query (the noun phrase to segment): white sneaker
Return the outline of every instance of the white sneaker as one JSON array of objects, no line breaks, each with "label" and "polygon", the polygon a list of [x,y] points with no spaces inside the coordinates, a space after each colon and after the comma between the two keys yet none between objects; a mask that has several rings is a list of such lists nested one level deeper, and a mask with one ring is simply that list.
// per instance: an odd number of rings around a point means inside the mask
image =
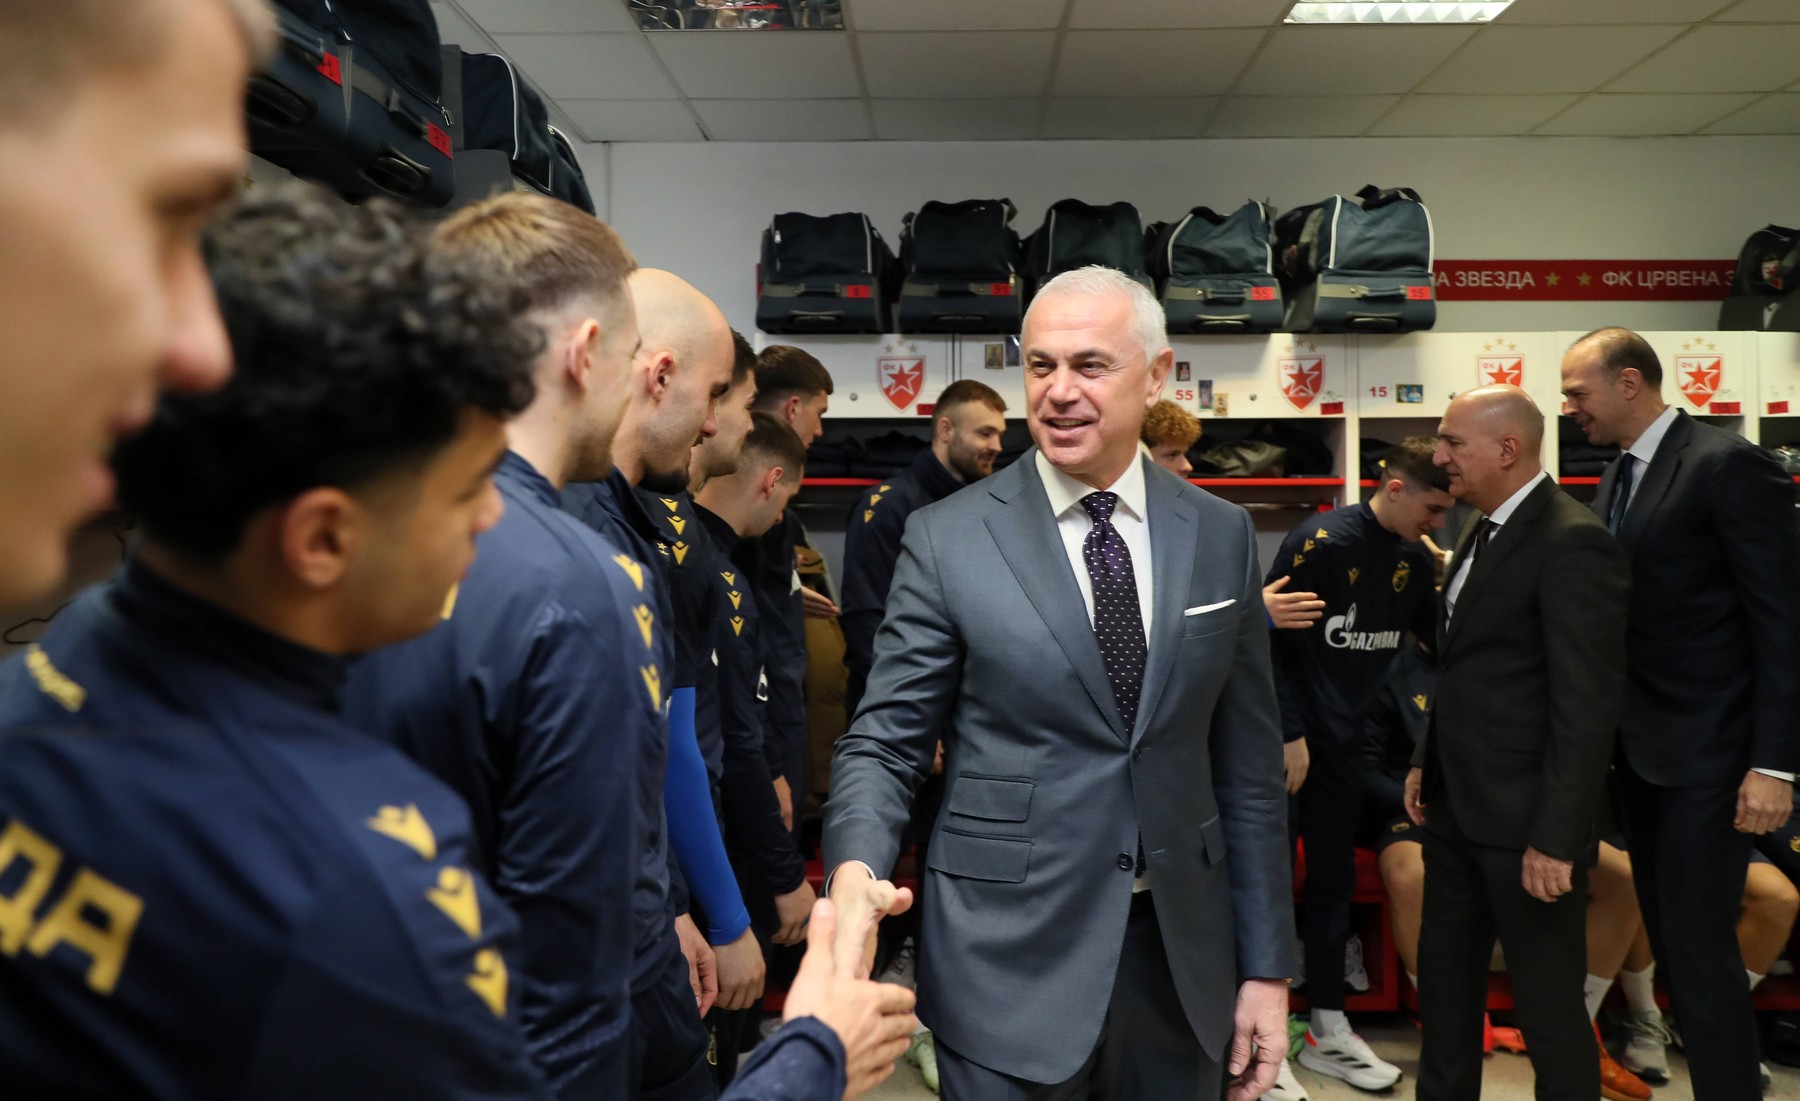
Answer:
[{"label": "white sneaker", "polygon": [[909,990],[916,990],[916,950],[912,938],[908,937],[876,981],[902,986]]},{"label": "white sneaker", "polygon": [[1672,1041],[1672,1036],[1659,1011],[1639,1015],[1627,1017],[1628,1042],[1618,1061],[1628,1070],[1648,1082],[1661,1084],[1669,1081],[1668,1063],[1666,1049]]},{"label": "white sneaker", "polygon": [[1344,981],[1350,989],[1358,993],[1368,993],[1370,984],[1364,961],[1363,946],[1359,936],[1352,935],[1345,943],[1345,968]]},{"label": "white sneaker", "polygon": [[1264,1101],[1310,1101],[1309,1095],[1294,1076],[1289,1060],[1285,1058],[1281,1061],[1275,1084],[1263,1095]]},{"label": "white sneaker", "polygon": [[1317,1073],[1341,1079],[1360,1089],[1373,1091],[1384,1090],[1394,1085],[1402,1077],[1400,1068],[1379,1058],[1361,1037],[1347,1028],[1321,1038],[1308,1029],[1304,1046],[1298,1058],[1301,1065]]}]

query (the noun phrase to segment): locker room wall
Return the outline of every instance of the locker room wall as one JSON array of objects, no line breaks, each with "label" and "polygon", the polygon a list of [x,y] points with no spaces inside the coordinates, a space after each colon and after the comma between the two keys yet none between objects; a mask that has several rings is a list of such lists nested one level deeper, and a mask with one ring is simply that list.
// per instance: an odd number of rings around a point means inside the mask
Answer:
[{"label": "locker room wall", "polygon": [[[676,270],[718,301],[735,326],[749,332],[754,317],[754,270],[761,231],[774,212],[866,211],[896,251],[902,215],[926,200],[1007,196],[1020,208],[1014,224],[1023,233],[1036,229],[1048,204],[1064,197],[1135,203],[1147,221],[1172,219],[1196,204],[1230,209],[1253,195],[1286,209],[1368,184],[1415,186],[1432,212],[1440,258],[1705,259],[1734,257],[1746,235],[1770,221],[1793,226],[1800,217],[1800,137],[1683,137],[1657,138],[1356,139],[1064,142],[616,144],[583,156],[602,214],[622,233],[642,264]],[[1647,329],[1711,328],[1718,312],[1712,303],[1451,303],[1439,305],[1439,330],[1588,329],[1607,322]]]}]

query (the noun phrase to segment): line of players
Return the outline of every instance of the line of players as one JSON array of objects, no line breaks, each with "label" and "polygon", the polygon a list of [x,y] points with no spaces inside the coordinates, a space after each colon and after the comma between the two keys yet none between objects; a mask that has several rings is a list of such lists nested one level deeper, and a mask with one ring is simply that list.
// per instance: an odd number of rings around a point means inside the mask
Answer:
[{"label": "line of players", "polygon": [[[1308,518],[1286,535],[1271,565],[1264,592],[1284,727],[1288,789],[1296,797],[1293,818],[1306,858],[1302,927],[1310,1020],[1300,1065],[1368,1091],[1384,1090],[1399,1080],[1400,1069],[1377,1056],[1351,1029],[1344,1013],[1345,985],[1320,978],[1345,974],[1357,848],[1373,849],[1389,899],[1393,933],[1400,962],[1415,986],[1425,870],[1419,831],[1404,810],[1403,785],[1419,738],[1429,720],[1435,672],[1427,639],[1434,638],[1432,589],[1447,557],[1432,540],[1455,506],[1442,471],[1433,465],[1435,437],[1405,439],[1390,452],[1371,500]],[[1603,1095],[1616,1101],[1645,1101],[1668,1076],[1667,1047],[1679,1039],[1654,1000],[1655,963],[1634,890],[1627,841],[1615,825],[1601,839],[1589,886],[1587,1002],[1592,1019],[1616,982],[1625,999],[1627,1039],[1617,1060],[1603,1043],[1598,1047]],[[1800,826],[1791,824],[1756,839],[1737,930],[1748,982],[1754,989],[1784,952],[1800,906]],[[1187,454],[1202,433],[1198,418],[1165,400],[1146,417],[1143,445],[1154,460],[1182,477],[1192,473]],[[1285,1062],[1271,1099],[1305,1101],[1306,1092]]]},{"label": "line of players", "polygon": [[[669,561],[685,557],[656,533],[637,487],[685,492],[695,446],[705,441],[691,560],[717,566],[782,513],[825,396],[782,392],[777,371],[757,399],[787,416],[740,416],[758,381],[715,305],[672,274],[642,270],[608,226],[540,195],[497,196],[434,224],[381,203],[357,208],[305,187],[257,188],[215,218],[243,178],[243,83],[275,36],[260,0],[59,0],[0,9],[0,42],[17,46],[0,119],[0,237],[9,261],[3,312],[14,338],[0,355],[0,606],[44,600],[66,569],[68,532],[115,493],[142,533],[120,576],[77,597],[0,679],[0,1075],[22,1098],[829,1098],[857,1095],[886,1076],[916,1028],[911,992],[833,966],[834,909],[739,880],[718,822],[733,765],[708,772],[701,739],[725,739],[723,719],[696,719],[696,684],[717,683],[721,712],[756,713],[753,640],[719,658],[735,679],[682,665],[709,650],[675,612]],[[791,942],[807,940],[779,1028],[730,1074],[724,1012],[756,1004],[765,974],[761,942]],[[744,638],[730,615],[703,621],[709,639]],[[751,931],[765,901],[779,922]]]}]

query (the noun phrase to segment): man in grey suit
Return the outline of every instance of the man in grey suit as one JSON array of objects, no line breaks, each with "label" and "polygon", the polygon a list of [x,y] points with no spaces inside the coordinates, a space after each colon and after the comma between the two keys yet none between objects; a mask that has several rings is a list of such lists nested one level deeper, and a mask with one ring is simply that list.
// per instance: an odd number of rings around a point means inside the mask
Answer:
[{"label": "man in grey suit", "polygon": [[910,906],[910,895],[878,877],[893,867],[913,793],[931,770],[939,732],[947,729],[946,792],[924,869],[920,1015],[935,1030],[944,1095],[954,1101],[1086,1098],[1216,1101],[1227,1063],[1236,1101],[1252,1101],[1268,1088],[1287,1049],[1286,1005],[1294,939],[1280,734],[1253,531],[1249,516],[1151,463],[1137,448],[1141,423],[1173,364],[1160,307],[1144,289],[1111,269],[1086,268],[1056,277],[1034,299],[1023,325],[1029,427],[1037,447],[1006,470],[918,512],[909,521],[862,707],[836,751],[825,823],[825,860],[840,915],[838,965],[866,971],[878,917]]}]

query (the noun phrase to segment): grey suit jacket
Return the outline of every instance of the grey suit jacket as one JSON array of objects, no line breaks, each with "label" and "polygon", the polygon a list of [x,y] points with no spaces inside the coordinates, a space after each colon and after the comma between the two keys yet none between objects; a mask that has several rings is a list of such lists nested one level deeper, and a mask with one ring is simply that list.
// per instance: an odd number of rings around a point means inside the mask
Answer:
[{"label": "grey suit jacket", "polygon": [[998,1072],[1037,1082],[1061,1082],[1078,1071],[1098,1041],[1123,942],[1140,830],[1171,968],[1188,1020],[1209,1054],[1220,1058],[1230,1038],[1236,987],[1242,978],[1280,978],[1292,974],[1293,921],[1280,733],[1253,530],[1247,514],[1145,461],[1155,606],[1136,730],[1123,730],[1088,614],[1035,467],[1033,451],[1007,469],[914,514],[909,521],[863,705],[836,751],[825,818],[825,866],[861,859],[883,876],[893,868],[912,795],[930,770],[939,733],[947,728],[946,797],[933,832],[923,889],[919,1013],[951,1048]]}]

